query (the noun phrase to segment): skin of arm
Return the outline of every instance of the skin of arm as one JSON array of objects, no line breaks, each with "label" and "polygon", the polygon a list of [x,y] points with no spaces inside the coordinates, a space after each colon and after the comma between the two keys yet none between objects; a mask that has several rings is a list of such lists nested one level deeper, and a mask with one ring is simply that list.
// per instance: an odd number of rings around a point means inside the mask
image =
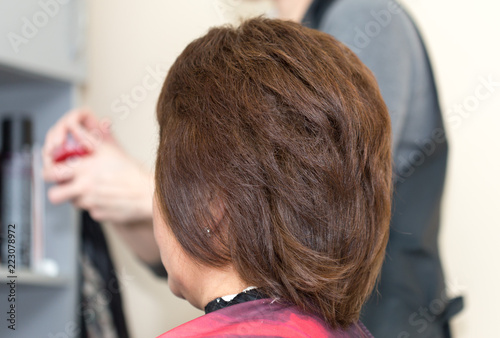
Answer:
[{"label": "skin of arm", "polygon": [[[160,254],[154,239],[152,223],[152,200],[154,185],[153,175],[149,173],[128,155],[118,144],[109,130],[109,121],[99,120],[89,111],[80,109],[72,111],[63,117],[47,134],[43,152],[45,181],[57,183],[49,189],[48,196],[51,203],[58,204],[69,201],[77,207],[88,210],[92,217],[97,221],[111,225],[141,261],[147,264],[153,264],[160,261]],[[89,153],[85,156],[77,157],[58,162],[54,160],[54,154],[67,138],[70,133],[75,141],[86,148]]]}]

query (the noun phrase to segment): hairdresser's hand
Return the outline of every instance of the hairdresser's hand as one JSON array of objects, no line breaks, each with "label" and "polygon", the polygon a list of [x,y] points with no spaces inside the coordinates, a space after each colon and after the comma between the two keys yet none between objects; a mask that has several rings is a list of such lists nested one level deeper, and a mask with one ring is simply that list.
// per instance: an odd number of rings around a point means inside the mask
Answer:
[{"label": "hairdresser's hand", "polygon": [[84,147],[87,151],[91,153],[95,147],[110,139],[111,135],[109,129],[110,125],[110,121],[106,119],[99,120],[93,113],[85,109],[75,109],[63,116],[47,133],[42,153],[44,169],[44,176],[48,182],[63,182],[73,177],[73,171],[71,166],[66,163],[56,163],[54,160],[54,154],[66,141],[69,135],[71,136],[76,143]]},{"label": "hairdresser's hand", "polygon": [[[83,209],[88,210],[93,218],[98,221],[119,224],[130,224],[152,220],[152,208],[153,180],[151,176],[124,152],[114,139],[109,130],[109,123],[98,119],[88,111],[78,110],[70,113],[61,119],[48,133],[43,151],[44,165],[44,176],[46,180],[57,184],[50,189],[48,194],[51,202],[56,204],[68,201]],[[55,148],[63,144],[68,132],[72,134],[75,140],[89,149],[89,155],[60,163],[54,163],[52,156]]]}]

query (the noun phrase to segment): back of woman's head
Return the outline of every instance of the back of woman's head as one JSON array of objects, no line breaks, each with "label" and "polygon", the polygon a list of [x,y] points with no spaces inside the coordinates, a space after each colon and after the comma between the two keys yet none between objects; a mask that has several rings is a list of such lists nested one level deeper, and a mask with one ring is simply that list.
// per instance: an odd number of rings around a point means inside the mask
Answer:
[{"label": "back of woman's head", "polygon": [[350,50],[329,35],[288,22],[258,18],[247,21],[237,28],[215,28],[190,44],[178,58],[169,72],[159,99],[157,110],[160,134],[156,171],[157,198],[162,215],[185,251],[203,265],[215,267],[232,265],[247,284],[257,286],[267,295],[322,315],[332,327],[345,327],[357,320],[362,304],[371,291],[381,266],[388,237],[391,189],[390,120],[373,75]]}]

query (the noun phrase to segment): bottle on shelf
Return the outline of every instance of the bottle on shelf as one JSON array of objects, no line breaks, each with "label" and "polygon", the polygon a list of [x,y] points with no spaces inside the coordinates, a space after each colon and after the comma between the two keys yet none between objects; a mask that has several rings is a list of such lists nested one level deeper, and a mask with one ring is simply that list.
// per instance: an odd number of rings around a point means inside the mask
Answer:
[{"label": "bottle on shelf", "polygon": [[[14,263],[16,268],[29,268],[31,264],[32,222],[32,143],[32,123],[30,119],[20,114],[14,114],[2,119],[2,146],[0,156],[1,169],[0,174],[0,214],[2,234],[1,249],[1,262],[6,265]],[[15,262],[11,261],[14,256]]]}]

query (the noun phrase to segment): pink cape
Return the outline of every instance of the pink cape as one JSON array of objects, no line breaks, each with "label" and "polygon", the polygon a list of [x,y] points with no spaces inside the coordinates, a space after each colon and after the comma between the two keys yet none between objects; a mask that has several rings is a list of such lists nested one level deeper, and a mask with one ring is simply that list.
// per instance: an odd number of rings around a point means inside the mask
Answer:
[{"label": "pink cape", "polygon": [[230,306],[210,313],[188,322],[173,329],[159,336],[160,338],[171,337],[268,337],[309,337],[313,338],[332,337],[336,338],[351,337],[373,337],[361,323],[351,326],[347,331],[331,329],[324,320],[317,316],[305,313],[295,306],[280,304],[269,299],[260,299]]}]

